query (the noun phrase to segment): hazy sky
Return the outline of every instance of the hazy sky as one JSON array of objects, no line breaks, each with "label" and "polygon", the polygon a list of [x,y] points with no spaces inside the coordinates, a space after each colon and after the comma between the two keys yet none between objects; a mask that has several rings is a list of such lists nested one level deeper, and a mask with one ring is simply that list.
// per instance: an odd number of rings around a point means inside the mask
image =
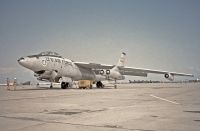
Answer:
[{"label": "hazy sky", "polygon": [[[37,53],[49,50],[57,52],[63,56],[78,61],[83,61],[110,64],[116,64],[122,50],[127,53],[127,66],[155,69],[179,72],[194,73],[198,78],[200,73],[200,25],[200,0],[110,0],[0,0],[0,75],[1,79],[8,77],[16,77],[20,80],[27,80],[34,77],[32,72],[20,66],[16,61],[19,57]],[[149,79],[154,78],[150,76]],[[163,76],[158,75],[163,78]]]}]

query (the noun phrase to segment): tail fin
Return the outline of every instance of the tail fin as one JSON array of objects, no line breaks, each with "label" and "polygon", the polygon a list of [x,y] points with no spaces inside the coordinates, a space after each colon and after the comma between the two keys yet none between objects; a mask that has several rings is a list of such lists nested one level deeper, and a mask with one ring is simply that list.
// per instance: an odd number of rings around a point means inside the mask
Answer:
[{"label": "tail fin", "polygon": [[125,61],[126,53],[122,52],[121,56],[117,64],[117,66],[124,66],[125,65]]}]

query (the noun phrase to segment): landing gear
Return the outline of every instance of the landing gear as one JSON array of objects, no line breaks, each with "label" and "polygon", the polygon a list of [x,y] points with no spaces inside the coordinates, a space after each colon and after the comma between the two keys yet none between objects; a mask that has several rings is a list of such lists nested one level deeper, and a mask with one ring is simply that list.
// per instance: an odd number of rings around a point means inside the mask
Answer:
[{"label": "landing gear", "polygon": [[53,87],[53,83],[50,84],[50,89],[54,88]]},{"label": "landing gear", "polygon": [[62,82],[61,85],[62,90],[63,89],[67,89],[69,87],[69,83],[67,82]]},{"label": "landing gear", "polygon": [[99,88],[104,88],[104,86],[102,82],[100,81],[99,80],[96,84],[96,87]]},{"label": "landing gear", "polygon": [[115,78],[115,82],[114,86],[115,90],[117,87],[117,83]]}]

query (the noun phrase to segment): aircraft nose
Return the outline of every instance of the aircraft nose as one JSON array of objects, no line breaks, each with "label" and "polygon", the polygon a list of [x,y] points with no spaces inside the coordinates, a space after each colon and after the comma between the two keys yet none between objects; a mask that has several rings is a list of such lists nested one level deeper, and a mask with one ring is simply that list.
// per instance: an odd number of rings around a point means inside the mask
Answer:
[{"label": "aircraft nose", "polygon": [[32,63],[30,59],[27,57],[22,57],[17,60],[19,64],[27,68],[31,68],[32,67]]},{"label": "aircraft nose", "polygon": [[20,62],[24,60],[24,57],[20,57],[17,61]]}]

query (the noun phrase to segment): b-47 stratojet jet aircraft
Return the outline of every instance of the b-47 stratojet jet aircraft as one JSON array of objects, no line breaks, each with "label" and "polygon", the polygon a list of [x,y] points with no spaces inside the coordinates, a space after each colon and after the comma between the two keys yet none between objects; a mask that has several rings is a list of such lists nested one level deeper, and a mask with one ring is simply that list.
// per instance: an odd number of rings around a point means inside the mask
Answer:
[{"label": "b-47 stratojet jet aircraft", "polygon": [[[22,57],[18,59],[18,63],[23,66],[33,71],[34,72],[34,76],[39,80],[43,81],[56,82],[58,83],[61,78],[65,78],[66,77],[70,78],[75,81],[82,80],[93,80],[96,84],[97,88],[99,88],[103,86],[102,82],[100,81],[109,80],[113,80],[113,81],[126,79],[125,78],[126,75],[135,76],[140,76],[147,77],[147,73],[163,74],[165,78],[171,81],[174,80],[174,76],[194,76],[191,74],[179,73],[166,71],[162,71],[156,70],[146,69],[131,67],[127,67],[123,64],[125,64],[126,53],[123,52],[117,64],[115,65],[110,65],[93,63],[81,62],[76,62],[62,57],[62,56],[55,52],[47,51],[48,52],[43,52],[39,54],[27,56],[28,57]],[[62,89],[66,89],[68,87],[69,83],[62,81],[61,82],[61,87]],[[52,88],[52,83],[50,87]]]}]

